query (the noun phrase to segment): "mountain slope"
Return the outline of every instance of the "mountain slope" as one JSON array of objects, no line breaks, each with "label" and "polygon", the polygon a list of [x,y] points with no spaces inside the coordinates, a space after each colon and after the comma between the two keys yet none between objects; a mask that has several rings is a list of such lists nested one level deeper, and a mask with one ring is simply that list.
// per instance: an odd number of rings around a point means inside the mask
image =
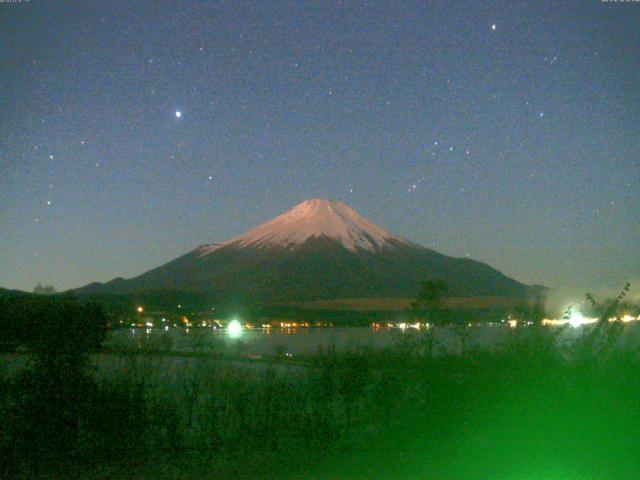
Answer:
[{"label": "mountain slope", "polygon": [[345,298],[368,298],[415,297],[421,283],[427,279],[442,279],[449,285],[448,296],[496,296],[525,297],[529,288],[485,264],[471,260],[448,257],[399,237],[369,221],[341,202],[315,199],[301,203],[282,215],[239,236],[218,244],[204,245],[164,265],[129,280],[117,279],[105,284],[92,284],[78,290],[79,293],[130,293],[155,290],[194,291],[206,293],[216,298],[237,301],[266,303],[288,301],[302,301]]}]

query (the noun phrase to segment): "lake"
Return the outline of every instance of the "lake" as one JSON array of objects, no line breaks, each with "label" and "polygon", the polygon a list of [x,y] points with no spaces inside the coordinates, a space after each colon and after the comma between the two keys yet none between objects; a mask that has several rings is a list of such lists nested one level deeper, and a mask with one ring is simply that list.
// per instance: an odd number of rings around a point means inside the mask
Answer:
[{"label": "lake", "polygon": [[[314,353],[320,348],[335,348],[339,350],[370,347],[375,348],[387,347],[402,342],[418,339],[425,334],[426,330],[391,328],[382,328],[377,330],[367,327],[339,328],[257,329],[243,329],[238,335],[232,335],[224,329],[201,328],[181,329],[175,328],[121,329],[112,331],[104,346],[115,349],[131,349],[135,347],[176,352],[217,352],[225,354],[258,357],[279,355],[294,356]],[[510,328],[501,324],[472,326],[462,329],[447,327],[437,329],[436,336],[440,349],[452,353],[460,353],[463,347],[468,348],[480,347],[491,348],[522,334],[527,327]],[[622,343],[634,349],[640,346],[640,327],[638,322],[624,324]],[[594,326],[566,327],[546,327],[547,328],[561,328],[558,338],[561,342],[572,341]]]}]

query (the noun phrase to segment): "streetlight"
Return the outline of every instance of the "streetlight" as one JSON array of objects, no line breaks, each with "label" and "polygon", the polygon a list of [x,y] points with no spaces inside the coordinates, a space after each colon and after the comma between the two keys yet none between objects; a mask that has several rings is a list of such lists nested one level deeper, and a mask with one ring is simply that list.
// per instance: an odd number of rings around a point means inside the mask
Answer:
[{"label": "streetlight", "polygon": [[239,337],[241,335],[242,331],[242,326],[238,320],[234,319],[229,323],[227,327],[227,331],[230,337],[235,338]]}]

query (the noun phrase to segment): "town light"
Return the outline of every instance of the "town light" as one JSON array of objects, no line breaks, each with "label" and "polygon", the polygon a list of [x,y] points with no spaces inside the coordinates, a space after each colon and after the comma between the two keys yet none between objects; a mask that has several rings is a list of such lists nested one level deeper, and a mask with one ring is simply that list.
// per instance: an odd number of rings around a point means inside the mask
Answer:
[{"label": "town light", "polygon": [[138,306],[136,310],[139,313],[143,313],[144,309],[142,306]]}]

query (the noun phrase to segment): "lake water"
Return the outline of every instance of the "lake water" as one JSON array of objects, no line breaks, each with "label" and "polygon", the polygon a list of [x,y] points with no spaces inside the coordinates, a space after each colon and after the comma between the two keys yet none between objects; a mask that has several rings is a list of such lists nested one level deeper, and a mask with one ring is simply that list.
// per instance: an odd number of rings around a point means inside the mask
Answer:
[{"label": "lake water", "polygon": [[[123,329],[112,332],[106,342],[107,346],[116,349],[145,348],[177,352],[216,352],[253,357],[272,356],[276,354],[294,356],[315,353],[320,347],[325,349],[334,347],[339,350],[370,347],[375,348],[387,347],[397,343],[417,339],[425,334],[425,330],[386,328],[377,330],[366,328],[336,328],[260,329],[243,330],[238,336],[231,335],[225,330],[205,328],[179,329]],[[445,327],[436,330],[436,337],[440,349],[453,353],[459,353],[464,348],[482,347],[491,348],[522,334],[526,327],[510,328],[505,325],[486,326],[478,325],[463,330]],[[632,347],[640,347],[640,322],[625,324],[622,340],[625,345]],[[563,328],[558,338],[560,342],[570,341],[592,328],[590,325],[576,328],[570,327]]]}]

